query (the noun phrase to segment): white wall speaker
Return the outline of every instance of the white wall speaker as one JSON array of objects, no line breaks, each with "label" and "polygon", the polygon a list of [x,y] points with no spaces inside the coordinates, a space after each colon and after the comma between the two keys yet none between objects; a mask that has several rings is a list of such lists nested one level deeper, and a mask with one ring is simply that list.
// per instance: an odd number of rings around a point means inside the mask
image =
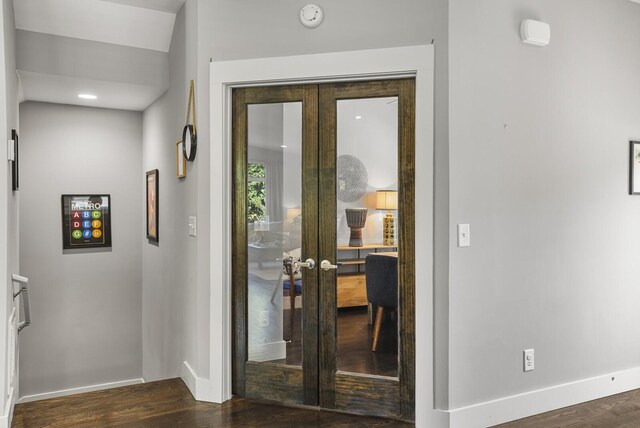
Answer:
[{"label": "white wall speaker", "polygon": [[520,29],[522,41],[527,44],[530,44],[536,46],[547,46],[550,42],[550,25],[546,23],[539,21],[527,19],[522,21]]}]

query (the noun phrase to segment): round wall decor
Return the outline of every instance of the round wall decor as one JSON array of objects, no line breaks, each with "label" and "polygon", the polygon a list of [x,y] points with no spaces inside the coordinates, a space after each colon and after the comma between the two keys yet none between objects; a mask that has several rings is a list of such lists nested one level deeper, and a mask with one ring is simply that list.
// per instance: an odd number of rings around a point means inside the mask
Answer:
[{"label": "round wall decor", "polygon": [[357,157],[350,155],[342,155],[337,158],[337,196],[340,201],[347,202],[354,202],[362,198],[366,192],[368,184],[368,174],[365,166]]},{"label": "round wall decor", "polygon": [[182,139],[183,143],[183,150],[184,158],[189,161],[193,161],[195,159],[197,146],[197,136],[194,131],[194,126],[189,124],[184,126],[183,131]]},{"label": "round wall decor", "polygon": [[[188,161],[193,161],[196,155],[197,143],[196,111],[195,100],[194,81],[191,79],[190,84],[189,95],[187,105],[186,123],[183,129],[182,138],[183,145],[182,146],[184,158]],[[190,125],[190,119],[193,112],[193,121]]]}]

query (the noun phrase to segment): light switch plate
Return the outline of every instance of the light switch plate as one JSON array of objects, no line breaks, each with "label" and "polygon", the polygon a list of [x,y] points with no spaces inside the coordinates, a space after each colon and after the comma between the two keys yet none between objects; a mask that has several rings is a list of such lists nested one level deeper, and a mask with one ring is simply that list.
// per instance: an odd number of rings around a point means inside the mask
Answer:
[{"label": "light switch plate", "polygon": [[190,216],[188,222],[188,231],[190,236],[194,236],[194,238],[197,234],[197,224],[196,217],[194,216]]},{"label": "light switch plate", "polygon": [[13,139],[9,139],[8,141],[7,152],[8,160],[10,161],[14,161],[15,159],[15,144]]},{"label": "light switch plate", "polygon": [[469,247],[470,245],[470,225],[468,224],[458,224],[457,226],[458,238],[458,247]]}]

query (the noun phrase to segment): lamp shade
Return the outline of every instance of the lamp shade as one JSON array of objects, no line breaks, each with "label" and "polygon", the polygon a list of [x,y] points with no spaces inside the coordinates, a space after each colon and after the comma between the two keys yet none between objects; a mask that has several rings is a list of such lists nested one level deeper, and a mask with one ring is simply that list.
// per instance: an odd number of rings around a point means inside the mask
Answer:
[{"label": "lamp shade", "polygon": [[383,210],[397,210],[398,204],[397,191],[393,190],[380,190],[376,192],[376,209]]}]

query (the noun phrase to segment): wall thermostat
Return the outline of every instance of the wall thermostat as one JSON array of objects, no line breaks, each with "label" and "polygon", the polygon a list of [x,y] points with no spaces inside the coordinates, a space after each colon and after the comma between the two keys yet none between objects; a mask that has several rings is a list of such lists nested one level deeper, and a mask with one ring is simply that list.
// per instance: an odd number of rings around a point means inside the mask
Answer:
[{"label": "wall thermostat", "polygon": [[309,4],[300,9],[300,20],[303,25],[308,28],[314,28],[320,25],[323,19],[323,11],[318,5],[314,4]]},{"label": "wall thermostat", "polygon": [[520,30],[521,34],[521,38],[524,43],[539,46],[547,46],[550,42],[550,25],[543,22],[529,19],[522,21]]}]

